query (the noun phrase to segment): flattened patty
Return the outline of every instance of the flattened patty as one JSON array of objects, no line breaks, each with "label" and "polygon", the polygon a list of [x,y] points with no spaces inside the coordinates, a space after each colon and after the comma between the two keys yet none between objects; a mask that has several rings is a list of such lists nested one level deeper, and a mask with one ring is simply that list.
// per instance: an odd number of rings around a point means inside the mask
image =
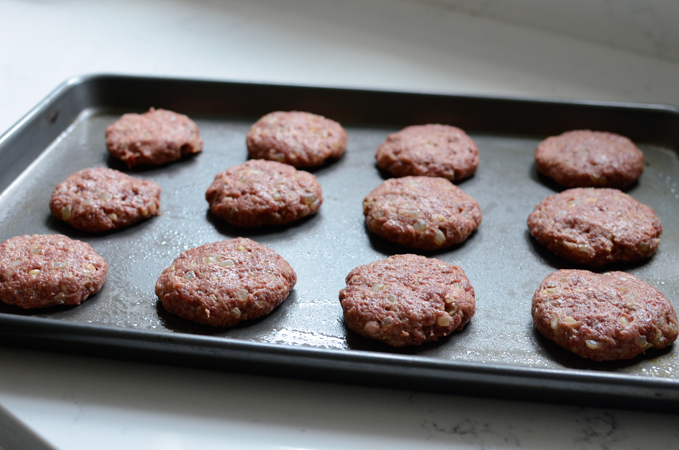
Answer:
[{"label": "flattened patty", "polygon": [[534,294],[532,305],[532,316],[537,329],[546,337],[566,349],[582,357],[598,361],[626,359],[633,358],[651,348],[664,348],[676,340],[678,333],[677,315],[671,304],[664,295],[635,276],[622,272],[612,272],[605,274],[598,274],[583,270],[561,270],[546,277]]},{"label": "flattened patty", "polygon": [[314,175],[304,171],[299,171],[289,165],[271,161],[259,160],[251,160],[245,163],[228,169],[218,174],[206,193],[206,198],[213,214],[223,219],[232,226],[241,227],[252,227],[268,225],[286,224],[317,212],[323,201],[321,186]]},{"label": "flattened patty", "polygon": [[433,250],[445,248],[462,242],[480,225],[482,218],[480,207],[475,200],[449,181],[442,178],[420,177],[405,177],[387,180],[368,195],[363,202],[363,210],[369,230],[380,237],[403,246],[425,250]]},{"label": "flattened patty", "polygon": [[186,116],[167,110],[151,108],[148,112],[140,115],[132,113],[125,114],[116,122],[106,129],[106,141],[108,150],[112,156],[126,163],[129,168],[138,165],[158,165],[177,160],[185,155],[200,152],[203,148],[203,142],[196,124]]},{"label": "flattened patty", "polygon": [[219,327],[231,326],[248,319],[254,319],[269,313],[287,298],[297,279],[295,272],[285,260],[272,250],[246,238],[237,238],[204,245],[184,252],[176,259],[171,266],[165,269],[157,280],[155,291],[166,310],[183,318],[199,323]]},{"label": "flattened patty", "polygon": [[306,112],[293,111],[287,112],[278,111],[267,114],[258,120],[250,129],[246,138],[246,144],[251,158],[271,160],[291,165],[298,168],[307,168],[320,166],[328,160],[340,158],[346,150],[348,137],[346,132],[340,124],[324,117]]},{"label": "flattened patty", "polygon": [[650,257],[656,250],[659,244],[662,227],[654,210],[617,189],[601,188],[575,188],[547,198],[537,205],[528,218],[529,230],[536,240],[557,255],[578,263],[594,266],[600,266],[617,261],[634,261]]},{"label": "flattened patty", "polygon": [[637,180],[643,171],[644,155],[628,138],[613,133],[584,130],[577,130],[564,133],[558,136],[550,137],[539,144],[535,153],[537,167],[540,172],[566,187],[608,187],[624,189]]},{"label": "flattened patty", "polygon": [[0,300],[5,303],[27,309],[34,308],[42,308],[60,305],[77,305],[100,290],[105,280],[108,266],[104,259],[96,253],[89,244],[60,235],[25,235],[8,239],[0,244]]},{"label": "flattened patty", "polygon": [[462,269],[437,259],[408,254],[395,256],[358,267],[346,276],[346,288],[340,291],[339,297],[344,313],[344,319],[347,326],[362,336],[378,340],[395,347],[417,345],[438,339],[464,327],[475,313],[475,295],[474,290]]},{"label": "flattened patty", "polygon": [[475,142],[462,130],[453,126],[437,124],[429,124],[407,127],[396,133],[389,135],[376,151],[377,162],[380,167],[398,177],[407,176],[427,176],[447,178],[451,181],[456,181],[472,176],[475,172],[479,163],[479,151]]},{"label": "flattened patty", "polygon": [[115,170],[104,168],[82,169],[72,174],[54,189],[50,203],[50,209],[55,218],[68,223],[78,229],[91,232],[101,232],[128,226],[138,221],[160,214],[160,203],[161,187],[153,181],[136,178]]}]

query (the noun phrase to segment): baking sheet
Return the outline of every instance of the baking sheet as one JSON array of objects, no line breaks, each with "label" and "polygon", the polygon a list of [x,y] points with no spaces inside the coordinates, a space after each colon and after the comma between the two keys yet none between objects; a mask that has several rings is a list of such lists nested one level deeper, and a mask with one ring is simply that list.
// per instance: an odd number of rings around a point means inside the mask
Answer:
[{"label": "baking sheet", "polygon": [[[202,350],[212,349],[210,359],[230,360],[229,351],[263,352],[256,356],[243,356],[244,369],[286,365],[295,377],[295,358],[312,358],[296,365],[299,370],[320,364],[317,379],[328,379],[323,375],[334,368],[350,373],[354,382],[384,376],[395,386],[432,389],[412,381],[418,368],[432,364],[442,381],[469,377],[482,366],[498,379],[481,383],[474,393],[485,395],[516,384],[537,399],[542,399],[535,380],[554,383],[548,388],[572,393],[582,403],[587,389],[576,384],[596,381],[610,389],[610,399],[624,400],[623,386],[643,387],[647,404],[666,406],[679,398],[679,350],[675,346],[623,362],[595,363],[575,356],[542,338],[532,325],[530,310],[532,295],[542,279],[555,270],[576,266],[551,255],[530,237],[525,221],[537,202],[561,189],[538,174],[532,158],[536,145],[548,135],[575,128],[626,130],[645,153],[646,166],[640,181],[627,192],[656,210],[665,229],[659,250],[652,259],[635,264],[616,264],[603,270],[625,270],[635,274],[665,294],[679,310],[677,264],[679,256],[679,163],[671,108],[616,105],[604,105],[331,90],[166,80],[154,80],[159,96],[133,97],[150,79],[115,77],[94,77],[71,81],[0,142],[0,160],[7,161],[8,142],[32,131],[30,120],[55,124],[48,134],[58,135],[43,147],[24,149],[34,155],[25,171],[0,178],[7,186],[0,196],[0,241],[21,234],[61,233],[90,243],[110,264],[104,289],[78,307],[31,311],[0,305],[0,323],[7,325],[3,333],[16,337],[50,324],[50,339],[73,341],[99,335],[101,350],[113,346],[141,351],[142,341],[160,343],[156,350],[145,349],[164,363],[181,353],[191,358],[191,349],[178,350],[176,345],[194,348],[192,361],[201,361]],[[387,135],[408,124],[438,121],[464,127],[480,148],[480,164],[476,175],[458,185],[480,203],[484,223],[465,243],[440,252],[419,252],[396,246],[367,233],[362,213],[362,199],[387,177],[375,165],[374,151]],[[203,195],[217,172],[246,161],[245,135],[258,116],[276,109],[299,109],[324,114],[341,122],[350,135],[346,156],[313,172],[322,186],[325,200],[319,214],[288,226],[250,230],[232,228],[211,214]],[[338,295],[347,273],[355,267],[398,253],[419,253],[462,266],[476,291],[477,313],[465,329],[439,341],[415,348],[397,349],[363,338],[344,327]],[[277,251],[297,270],[298,282],[288,299],[270,315],[226,330],[197,325],[168,314],[154,295],[155,279],[181,252],[195,246],[238,236],[249,237]],[[52,218],[47,205],[53,188],[75,170],[102,165],[155,181],[163,188],[160,216],[110,234],[84,233]],[[129,169],[107,155],[104,130],[124,112],[142,112],[151,106],[168,108],[190,115],[198,125],[206,145],[202,153],[162,167]],[[666,121],[650,131],[639,120],[654,120],[659,113]],[[229,104],[219,107],[219,91],[231,87]],[[125,344],[114,344],[110,330],[124,330]],[[419,115],[412,108],[412,101],[431,106]],[[111,101],[110,80],[123,87]],[[49,340],[37,333],[27,340],[39,345]],[[288,360],[276,362],[261,356],[273,352]],[[370,106],[371,96],[382,96],[382,107]],[[182,336],[164,348],[163,336]],[[532,114],[517,120],[509,115],[524,110]],[[574,108],[584,108],[576,120],[567,113]],[[396,373],[414,367],[414,376]],[[80,104],[57,105],[77,98]],[[368,371],[362,364],[378,364]],[[497,121],[504,109],[506,121]]]}]

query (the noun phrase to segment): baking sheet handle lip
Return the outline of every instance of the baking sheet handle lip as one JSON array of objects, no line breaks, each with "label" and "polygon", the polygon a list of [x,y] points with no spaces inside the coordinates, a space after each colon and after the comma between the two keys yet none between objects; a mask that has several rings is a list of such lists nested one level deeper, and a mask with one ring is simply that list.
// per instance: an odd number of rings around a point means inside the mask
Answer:
[{"label": "baking sheet handle lip", "polygon": [[64,93],[71,87],[78,85],[101,83],[111,80],[124,81],[145,81],[180,82],[196,84],[229,84],[235,86],[246,86],[252,88],[294,88],[315,90],[338,91],[392,95],[403,95],[444,97],[473,100],[504,101],[509,102],[555,104],[562,105],[579,105],[608,108],[658,110],[679,115],[679,105],[674,105],[658,103],[645,103],[599,100],[558,98],[481,94],[472,94],[447,92],[385,89],[354,87],[283,83],[251,82],[243,80],[206,79],[194,78],[151,75],[137,75],[106,73],[93,73],[71,77],[60,84],[48,97],[29,112],[26,117],[48,100]]},{"label": "baking sheet handle lip", "polygon": [[0,313],[0,335],[38,339],[40,334],[47,334],[56,339],[85,342],[92,337],[113,345],[133,349],[137,347],[163,345],[188,348],[197,353],[217,353],[226,358],[229,351],[247,352],[277,358],[302,358],[319,361],[368,364],[372,365],[441,371],[456,371],[487,376],[513,377],[530,379],[539,384],[545,380],[556,382],[610,384],[622,386],[632,384],[636,387],[657,388],[676,390],[679,397],[679,379],[641,377],[623,374],[592,372],[572,369],[567,372],[561,370],[448,360],[443,360],[421,356],[414,357],[348,349],[343,350],[314,348],[236,340],[231,338],[193,335],[182,333],[168,333],[89,324],[71,323],[41,318],[16,316]]},{"label": "baking sheet handle lip", "polygon": [[76,78],[71,78],[61,83],[36,105],[32,108],[22,117],[4,133],[0,137],[0,148],[16,134],[20,132],[23,127],[49,109],[49,106],[53,104],[56,100],[65,94],[74,84],[78,83],[80,79]]},{"label": "baking sheet handle lip", "polygon": [[[360,88],[283,84],[222,80],[168,77],[102,73],[94,73],[71,77],[62,82],[42,100],[0,136],[0,151],[6,143],[22,130],[28,123],[35,120],[45,112],[56,102],[74,88],[81,86],[103,84],[109,81],[146,81],[181,82],[193,84],[207,84],[241,86],[246,86],[250,88],[264,87],[269,88],[291,88],[345,92],[382,94],[387,95],[444,97],[471,100],[480,100],[525,103],[536,103],[558,105],[582,105],[596,107],[636,110],[661,111],[679,116],[679,106],[665,104],[622,102],[591,100],[548,98],[490,95],[479,95],[448,93],[387,90],[381,90],[373,88]],[[96,107],[99,105],[89,105],[89,107]]]}]

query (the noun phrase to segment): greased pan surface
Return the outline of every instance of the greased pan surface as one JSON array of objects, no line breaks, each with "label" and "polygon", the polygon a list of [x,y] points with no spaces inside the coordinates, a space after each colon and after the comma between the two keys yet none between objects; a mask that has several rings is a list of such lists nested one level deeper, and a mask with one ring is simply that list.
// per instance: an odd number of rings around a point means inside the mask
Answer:
[{"label": "greased pan surface", "polygon": [[[0,241],[21,234],[61,233],[90,243],[110,264],[105,288],[78,307],[28,312],[0,305],[0,331],[3,341],[68,351],[270,374],[438,391],[590,404],[595,401],[621,406],[671,410],[679,399],[679,350],[678,345],[625,362],[596,363],[576,357],[542,338],[532,326],[530,307],[532,295],[545,276],[558,269],[575,266],[551,255],[529,236],[525,221],[537,202],[561,189],[537,174],[533,160],[534,148],[547,136],[572,129],[594,129],[624,133],[645,152],[646,166],[639,183],[626,192],[656,210],[664,227],[660,249],[652,259],[634,265],[620,264],[602,270],[628,270],[663,292],[679,310],[679,186],[679,112],[670,107],[503,99],[109,76],[96,76],[69,80],[0,140]],[[457,184],[481,204],[483,224],[465,243],[442,252],[422,253],[396,246],[368,234],[362,214],[362,199],[387,177],[375,167],[374,151],[387,135],[408,124],[448,123],[465,129],[480,147],[480,163],[476,176]],[[273,110],[303,110],[325,115],[343,124],[349,135],[348,152],[338,161],[313,171],[323,188],[325,200],[319,214],[289,226],[251,230],[231,228],[210,213],[203,194],[218,172],[246,161],[245,134],[258,117]],[[466,328],[434,344],[399,350],[362,338],[344,327],[338,295],[347,273],[357,266],[398,253],[420,253],[462,266],[476,291],[477,313]],[[289,298],[269,316],[228,330],[194,325],[167,313],[154,295],[155,279],[181,252],[195,246],[238,236],[248,237],[279,252],[297,271],[298,283]],[[48,203],[53,188],[75,170],[102,165],[156,181],[163,189],[160,216],[111,234],[83,233],[51,218]],[[107,156],[104,130],[124,112],[141,112],[152,106],[187,114],[198,123],[205,145],[203,153],[163,167],[130,169]]]}]

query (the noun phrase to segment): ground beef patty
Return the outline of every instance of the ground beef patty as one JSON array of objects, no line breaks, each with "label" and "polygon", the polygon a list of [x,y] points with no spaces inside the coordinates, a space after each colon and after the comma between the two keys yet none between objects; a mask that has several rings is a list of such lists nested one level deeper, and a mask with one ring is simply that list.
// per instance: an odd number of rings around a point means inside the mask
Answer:
[{"label": "ground beef patty", "polygon": [[286,224],[317,212],[323,201],[321,186],[314,175],[304,171],[299,171],[290,165],[264,160],[251,160],[245,163],[228,169],[218,174],[206,193],[206,198],[213,214],[223,219],[232,226],[241,227],[250,227]]},{"label": "ground beef patty", "polygon": [[462,130],[452,126],[436,124],[409,126],[398,132],[388,136],[384,143],[379,146],[376,152],[377,163],[383,169],[398,177],[410,175],[440,177],[455,181],[469,177],[474,174],[479,163],[479,151],[475,142]]},{"label": "ground beef patty", "polygon": [[677,313],[664,295],[635,276],[622,272],[598,274],[583,270],[560,270],[548,276],[540,285],[534,295],[532,303],[532,316],[537,329],[547,338],[554,341],[560,346],[580,356],[597,361],[627,359],[635,357],[650,348],[664,348],[676,340],[678,333]]},{"label": "ground beef patty", "polygon": [[340,291],[339,297],[344,313],[346,326],[363,336],[381,341],[395,347],[417,345],[440,338],[464,327],[475,313],[475,294],[472,286],[461,268],[436,259],[408,254],[395,256],[358,267],[346,276],[346,288]]},{"label": "ground beef patty", "polygon": [[253,319],[267,314],[285,300],[296,283],[297,277],[291,266],[280,256],[272,250],[246,238],[237,238],[204,245],[184,252],[158,278],[155,289],[156,294],[167,311],[189,320],[218,327],[231,326],[248,319]]},{"label": "ground beef patty", "polygon": [[27,309],[32,308],[42,308],[59,305],[77,305],[100,290],[105,280],[108,266],[104,259],[96,253],[89,244],[60,235],[25,235],[9,239],[0,244],[0,300],[5,303]]},{"label": "ground beef patty", "polygon": [[528,218],[529,230],[536,240],[557,255],[578,263],[594,266],[600,266],[617,261],[634,261],[650,257],[656,250],[659,244],[662,227],[653,209],[637,201],[630,196],[616,189],[602,188],[575,188],[547,198],[537,205]]},{"label": "ground beef patty", "polygon": [[363,202],[363,210],[369,230],[380,237],[403,246],[427,250],[441,249],[464,241],[480,224],[482,220],[481,210],[477,202],[463,191],[446,179],[426,177],[404,177],[387,180],[368,195]]},{"label": "ground beef patty", "polygon": [[535,157],[538,170],[558,183],[567,187],[609,187],[623,189],[637,180],[643,171],[644,155],[628,138],[613,133],[584,130],[577,130],[564,133],[558,136],[550,137],[539,144],[535,153]]},{"label": "ground beef patty", "polygon": [[346,149],[348,137],[346,132],[340,124],[322,116],[309,113],[296,111],[284,112],[278,111],[265,115],[250,128],[246,138],[246,144],[251,158],[272,160],[288,164],[298,168],[306,168],[320,166],[330,159],[337,159],[343,155]]},{"label": "ground beef patty", "polygon": [[134,178],[119,171],[105,168],[82,169],[72,174],[54,189],[50,203],[50,209],[55,218],[66,222],[78,229],[91,232],[101,232],[128,226],[140,220],[160,214],[160,200],[161,188],[155,181]]},{"label": "ground beef patty", "polygon": [[112,156],[125,162],[129,168],[138,165],[157,165],[177,160],[186,155],[200,152],[204,146],[197,125],[186,116],[167,110],[151,108],[148,112],[140,115],[132,113],[123,115],[119,120],[106,129],[106,141],[109,152]]}]

